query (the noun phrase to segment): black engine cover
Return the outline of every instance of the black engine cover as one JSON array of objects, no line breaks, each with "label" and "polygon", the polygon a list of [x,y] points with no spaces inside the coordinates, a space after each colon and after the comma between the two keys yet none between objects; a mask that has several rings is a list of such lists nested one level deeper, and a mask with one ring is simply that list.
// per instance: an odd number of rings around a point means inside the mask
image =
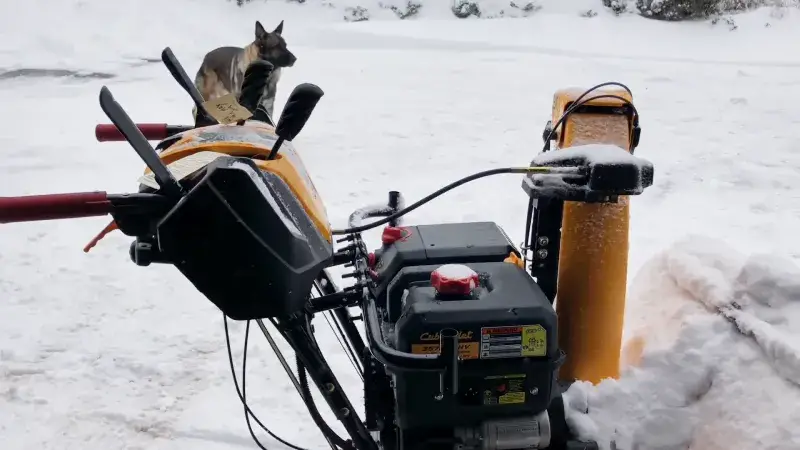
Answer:
[{"label": "black engine cover", "polygon": [[410,273],[406,268],[424,265],[472,262],[501,262],[512,253],[518,254],[502,229],[492,222],[467,222],[403,227],[407,233],[406,237],[375,253],[379,255],[375,269],[378,275],[378,282],[374,293],[377,305],[387,310],[390,323],[398,320],[400,312],[399,303],[402,290],[393,290],[391,284],[405,283],[414,279],[428,278],[430,274]]},{"label": "black engine cover", "polygon": [[[397,350],[413,353],[439,353],[439,329],[454,328],[460,332],[459,351],[462,361],[459,367],[459,393],[453,398],[435,399],[439,389],[439,377],[436,373],[416,372],[400,372],[395,378],[398,424],[401,428],[475,426],[485,419],[526,414],[533,415],[547,408],[550,402],[559,352],[557,342],[557,319],[552,306],[530,276],[513,263],[466,263],[485,279],[485,285],[477,289],[471,298],[440,300],[428,281],[411,282],[408,286],[395,286],[394,289],[404,289],[403,312],[395,327]],[[413,267],[415,271],[429,274],[439,266]]]},{"label": "black engine cover", "polygon": [[[420,354],[439,353],[439,331],[444,328],[454,328],[460,332],[459,352],[461,356],[458,393],[452,397],[438,398],[440,382],[438,373],[400,371],[393,374],[397,425],[402,429],[451,429],[462,426],[476,426],[486,419],[536,414],[548,408],[554,394],[555,376],[561,357],[557,342],[557,318],[551,303],[530,275],[518,265],[502,261],[516,251],[503,231],[492,222],[431,225],[407,227],[404,238],[383,248],[379,253],[376,269],[379,277],[375,293],[389,329],[393,328],[391,343],[398,351]],[[443,264],[464,264],[480,275],[482,284],[468,296],[442,298],[438,296],[430,281],[431,273]]]}]

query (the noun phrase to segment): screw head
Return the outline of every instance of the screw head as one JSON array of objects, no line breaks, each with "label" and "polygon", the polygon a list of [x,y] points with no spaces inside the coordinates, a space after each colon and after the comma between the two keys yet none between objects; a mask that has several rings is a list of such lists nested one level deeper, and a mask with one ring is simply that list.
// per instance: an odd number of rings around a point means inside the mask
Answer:
[{"label": "screw head", "polygon": [[547,246],[549,243],[549,238],[545,236],[543,236],[538,238],[538,244],[541,246]]},{"label": "screw head", "polygon": [[537,256],[539,259],[543,259],[547,258],[548,254],[549,254],[547,250],[545,249],[541,249],[537,251]]}]

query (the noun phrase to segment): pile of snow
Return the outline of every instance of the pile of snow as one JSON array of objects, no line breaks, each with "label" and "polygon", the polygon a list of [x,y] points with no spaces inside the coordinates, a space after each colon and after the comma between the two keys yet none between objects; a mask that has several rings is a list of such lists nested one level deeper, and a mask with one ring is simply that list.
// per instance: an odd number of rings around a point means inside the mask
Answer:
[{"label": "pile of snow", "polygon": [[597,439],[603,449],[642,449],[665,450],[695,448],[707,450],[741,448],[791,449],[800,447],[800,409],[796,407],[800,402],[800,270],[792,260],[768,254],[743,254],[723,243],[704,236],[693,236],[680,241],[646,263],[632,283],[627,318],[637,325],[627,340],[625,355],[626,368],[619,380],[607,380],[595,386],[584,382],[573,385],[567,393],[570,423],[582,436]]}]

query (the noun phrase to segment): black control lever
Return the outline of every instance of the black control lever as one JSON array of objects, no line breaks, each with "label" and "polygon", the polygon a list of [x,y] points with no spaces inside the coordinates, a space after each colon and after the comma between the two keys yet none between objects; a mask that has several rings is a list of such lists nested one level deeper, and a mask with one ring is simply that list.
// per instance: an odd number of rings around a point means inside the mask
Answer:
[{"label": "black control lever", "polygon": [[144,135],[115,99],[107,87],[102,86],[99,97],[100,106],[109,119],[117,128],[153,173],[162,193],[170,197],[176,198],[183,196],[183,190],[177,181],[152,147]]},{"label": "black control lever", "polygon": [[162,61],[178,83],[191,97],[197,109],[196,127],[212,125],[219,123],[208,112],[203,105],[205,100],[200,92],[189,77],[169,46],[162,51],[161,57]]},{"label": "black control lever", "polygon": [[276,157],[280,148],[284,141],[292,141],[300,132],[309,119],[312,112],[324,93],[318,86],[310,83],[304,83],[295,87],[287,101],[275,130],[278,138],[267,159],[271,160]]},{"label": "black control lever", "polygon": [[253,113],[253,120],[262,121],[274,126],[275,125],[272,119],[264,109],[259,107],[261,100],[265,93],[269,77],[274,69],[274,65],[267,61],[261,60],[257,60],[250,64],[245,72],[241,92],[238,98],[238,103],[248,110]]}]

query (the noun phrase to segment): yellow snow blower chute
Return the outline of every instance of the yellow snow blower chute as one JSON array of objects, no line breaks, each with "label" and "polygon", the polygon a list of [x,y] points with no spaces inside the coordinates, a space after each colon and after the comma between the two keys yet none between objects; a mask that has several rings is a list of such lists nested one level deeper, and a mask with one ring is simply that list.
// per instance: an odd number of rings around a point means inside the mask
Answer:
[{"label": "yellow snow blower chute", "polygon": [[[629,235],[629,197],[621,194],[615,202],[584,202],[568,201],[564,203],[558,276],[558,295],[556,305],[560,334],[559,345],[569,356],[559,371],[562,380],[583,380],[597,383],[606,378],[618,377],[626,294]],[[621,148],[632,153],[638,143],[640,132],[637,112],[632,106],[632,95],[626,88],[590,94],[589,100],[570,110],[584,92],[573,90],[563,90],[556,93],[553,108],[553,120],[557,121],[570,109],[560,127],[554,130],[557,150],[585,145],[602,144]]]},{"label": "yellow snow blower chute", "polygon": [[[247,69],[240,97],[204,101],[168,48],[161,58],[193,100],[197,111],[194,126],[136,125],[103,86],[99,103],[113,124],[95,129],[99,140],[127,140],[148,167],[136,193],[115,195],[98,192],[0,198],[0,223],[110,215],[116,228],[132,238],[131,258],[137,265],[172,264],[223,313],[226,336],[228,319],[256,322],[296,387],[311,416],[332,449],[378,450],[597,449],[596,443],[577,440],[567,425],[562,393],[574,379],[594,381],[617,375],[627,257],[628,199],[652,184],[653,165],[632,155],[639,136],[638,116],[626,87],[619,91],[558,92],[553,117],[545,131],[545,149],[527,166],[485,170],[457,181],[407,207],[397,191],[391,191],[386,206],[357,209],[344,229],[331,229],[323,203],[291,142],[298,135],[323,93],[316,85],[303,84],[294,89],[276,125],[259,105],[271,64],[257,61]],[[448,191],[472,180],[496,174],[521,174],[529,200],[524,246],[518,249],[495,222],[402,225],[403,216]],[[363,419],[346,394],[317,343],[312,321],[326,314],[364,386]],[[309,378],[347,434],[343,437],[327,424],[311,397]],[[268,320],[295,352],[296,374],[288,364],[263,319]],[[248,418],[276,439],[294,448],[257,418],[236,381],[235,386]],[[351,268],[352,285],[340,290],[327,271],[333,267]],[[378,248],[370,252],[361,232],[385,225]],[[147,140],[161,140],[155,150]]]}]

